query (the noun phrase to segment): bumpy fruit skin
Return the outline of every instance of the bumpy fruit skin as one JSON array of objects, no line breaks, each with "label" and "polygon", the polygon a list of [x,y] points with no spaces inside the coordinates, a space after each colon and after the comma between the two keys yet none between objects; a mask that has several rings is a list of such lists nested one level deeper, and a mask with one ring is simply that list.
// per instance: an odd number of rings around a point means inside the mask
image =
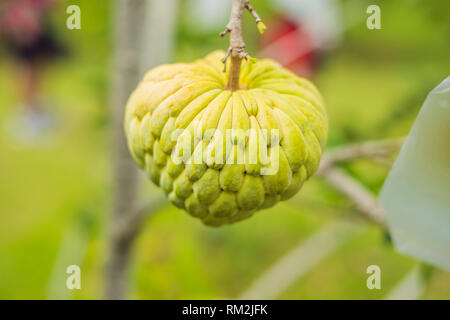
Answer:
[{"label": "bumpy fruit skin", "polygon": [[[138,165],[145,170],[152,181],[163,189],[172,203],[211,226],[229,224],[249,217],[259,210],[274,206],[277,202],[288,199],[297,193],[304,183],[317,169],[327,139],[328,121],[322,98],[315,86],[306,79],[300,78],[271,60],[250,59],[242,63],[240,79],[240,90],[232,92],[225,89],[228,76],[223,70],[221,59],[225,53],[218,51],[190,64],[162,65],[149,71],[130,97],[126,107],[125,128],[130,151]],[[241,129],[245,132],[268,132],[268,136],[253,134],[238,138],[226,136],[227,129]],[[205,134],[196,140],[196,133],[207,133],[209,128],[221,132],[225,138],[216,139]],[[192,161],[194,157],[209,152],[213,155],[213,160]],[[190,133],[186,139],[173,139],[178,128]],[[245,150],[245,162],[229,161],[237,158],[238,150]],[[278,168],[272,174],[261,174],[261,168]],[[263,158],[259,152],[260,148],[267,148],[267,154],[275,157]],[[187,161],[173,161],[172,153],[180,155]],[[278,141],[270,139],[270,132],[279,132]],[[228,138],[232,141],[228,154],[226,148]],[[190,151],[181,151],[185,145],[191,145]]]}]

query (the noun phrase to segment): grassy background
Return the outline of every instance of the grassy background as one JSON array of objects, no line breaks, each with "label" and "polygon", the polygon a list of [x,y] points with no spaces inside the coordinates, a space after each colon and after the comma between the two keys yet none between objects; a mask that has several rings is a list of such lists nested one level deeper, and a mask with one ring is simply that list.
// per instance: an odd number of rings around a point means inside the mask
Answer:
[{"label": "grassy background", "polygon": [[[69,2],[79,4],[82,10],[82,31],[65,30],[65,5],[55,12],[55,29],[71,49],[71,56],[55,65],[46,78],[43,92],[51,98],[59,123],[58,133],[53,144],[43,148],[24,148],[12,142],[5,133],[0,136],[0,298],[101,298],[106,244],[107,217],[111,191],[110,180],[108,94],[111,61],[113,56],[111,41],[112,7],[109,1],[78,0]],[[351,142],[402,136],[407,134],[428,92],[448,75],[450,68],[450,28],[445,14],[450,9],[445,1],[378,1],[382,11],[382,30],[369,31],[363,20],[346,31],[343,44],[325,57],[315,80],[326,100],[330,121],[329,147]],[[295,198],[233,226],[216,229],[208,228],[175,207],[169,206],[147,221],[136,244],[131,279],[133,289],[132,297],[142,299],[217,298],[238,296],[265,270],[300,241],[313,234],[326,224],[351,213],[350,203],[314,177]],[[373,226],[365,225],[359,233],[305,277],[294,283],[280,298],[291,299],[378,299],[384,297],[414,265],[414,260],[395,252],[383,233]],[[180,14],[172,61],[190,61],[216,49],[226,49],[228,43],[217,36],[218,30],[199,31],[189,27],[189,20]],[[16,69],[3,54],[0,63],[0,120],[2,125],[14,111],[17,103]],[[359,161],[345,168],[377,193],[387,173],[384,168],[364,161]],[[450,274],[437,269],[423,298],[450,299]],[[70,293],[65,289],[65,267],[71,264],[80,264],[82,272],[82,290]],[[380,265],[382,272],[382,290],[367,290],[366,285],[366,267],[372,264]],[[245,28],[250,52],[255,52],[256,34],[253,26]],[[273,4],[269,1],[258,1],[257,7],[263,17],[269,17]],[[143,176],[142,195],[158,191]],[[343,1],[344,9],[357,1]],[[365,9],[363,2],[359,13],[364,17]],[[251,21],[246,18],[245,25],[250,26]]]}]

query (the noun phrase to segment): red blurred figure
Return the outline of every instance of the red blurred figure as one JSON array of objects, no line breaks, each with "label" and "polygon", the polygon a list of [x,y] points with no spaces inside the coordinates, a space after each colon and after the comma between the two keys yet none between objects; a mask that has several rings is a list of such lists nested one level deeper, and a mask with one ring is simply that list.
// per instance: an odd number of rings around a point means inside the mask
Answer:
[{"label": "red blurred figure", "polygon": [[276,4],[280,13],[266,23],[268,27],[262,39],[262,56],[273,58],[281,62],[285,67],[289,68],[294,72],[300,75],[308,77],[312,77],[317,70],[318,65],[324,55],[325,52],[332,50],[339,44],[343,34],[343,29],[342,16],[340,8],[342,4],[340,0],[274,0],[274,4]]},{"label": "red blurred figure", "polygon": [[21,121],[26,123],[18,125],[27,127],[31,129],[30,135],[38,135],[42,129],[48,126],[49,122],[49,115],[45,114],[38,97],[40,80],[42,79],[46,65],[55,58],[61,55],[64,51],[62,47],[53,35],[52,31],[49,25],[49,14],[53,7],[57,4],[58,0],[4,0],[0,5],[0,38],[16,62],[18,67],[19,82],[18,82],[22,97],[22,102],[25,113]]},{"label": "red blurred figure", "polygon": [[310,77],[314,74],[315,68],[319,59],[319,50],[315,47],[314,42],[310,34],[306,32],[300,23],[283,14],[278,14],[266,24],[270,26],[263,35],[261,39],[261,56],[271,58],[279,62],[285,67],[289,69],[295,73],[306,77]]}]

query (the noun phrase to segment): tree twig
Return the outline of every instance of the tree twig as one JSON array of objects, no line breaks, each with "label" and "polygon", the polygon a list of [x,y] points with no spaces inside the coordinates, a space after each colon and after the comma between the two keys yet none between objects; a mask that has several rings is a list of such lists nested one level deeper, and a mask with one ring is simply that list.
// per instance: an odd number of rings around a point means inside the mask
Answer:
[{"label": "tree twig", "polygon": [[144,219],[149,217],[157,211],[164,206],[168,204],[166,197],[162,193],[161,195],[155,196],[148,203],[133,211],[131,211],[129,215],[121,217],[123,218],[116,221],[113,231],[113,237],[114,241],[124,243],[133,242],[131,241],[135,238]]},{"label": "tree twig", "polygon": [[226,62],[231,53],[232,50],[231,47],[229,47],[223,59],[221,60],[223,64],[223,72],[226,72]]},{"label": "tree twig", "polygon": [[257,24],[262,21],[258,14],[250,4],[248,0],[245,6],[246,9],[250,12],[253,17],[254,17],[255,21]]},{"label": "tree twig", "polygon": [[359,158],[375,158],[384,157],[399,150],[404,141],[404,138],[399,138],[397,139],[390,139],[351,144],[336,148],[326,152],[321,162],[319,170],[320,171],[337,164]]},{"label": "tree twig", "polygon": [[245,51],[245,43],[243,39],[242,32],[242,16],[244,11],[245,5],[246,0],[233,0],[231,12],[230,16],[230,20],[226,28],[230,33],[230,46],[231,50],[230,59],[230,69],[227,87],[228,90],[234,91],[239,89],[239,79],[240,75],[241,63],[242,59],[246,57],[247,55]]},{"label": "tree twig", "polygon": [[110,239],[105,278],[105,294],[107,299],[123,299],[126,283],[119,274],[125,267],[119,263],[118,256],[122,253],[118,245],[114,231],[116,222],[122,219],[134,210],[135,197],[137,188],[137,169],[129,154],[126,139],[123,128],[124,107],[129,96],[138,81],[138,60],[136,54],[138,45],[134,35],[139,34],[140,24],[132,22],[139,20],[143,1],[122,0],[117,2],[116,41],[116,57],[111,101],[112,105],[113,133],[113,181],[112,210],[110,218]]},{"label": "tree twig", "polygon": [[247,59],[249,56],[245,49],[245,44],[242,33],[242,19],[245,8],[249,11],[255,19],[257,23],[261,23],[261,19],[254,9],[250,6],[249,0],[232,0],[232,7],[229,21],[224,31],[219,34],[223,37],[230,32],[230,46],[223,61],[225,65],[229,55],[230,57],[230,71],[227,85],[227,89],[234,91],[239,89],[239,79],[242,59]]},{"label": "tree twig", "polygon": [[385,230],[387,227],[386,221],[381,207],[378,203],[374,195],[362,184],[339,168],[329,168],[320,172],[327,182],[349,198],[354,202],[359,212],[360,212],[368,219],[380,225]]},{"label": "tree twig", "polygon": [[359,158],[364,158],[379,159],[399,150],[404,141],[404,137],[399,139],[391,139],[376,141],[353,144],[336,148],[336,149],[326,152],[321,162],[318,172],[319,175],[323,176],[328,183],[352,200],[356,204],[358,211],[365,215],[369,219],[375,222],[385,229],[388,227],[381,207],[378,203],[375,197],[365,186],[345,172],[337,167],[340,163],[353,160]]},{"label": "tree twig", "polygon": [[[114,191],[112,198],[112,213],[110,219],[109,245],[105,276],[105,297],[109,299],[125,299],[128,287],[128,268],[133,242],[139,230],[140,224],[149,211],[158,209],[162,203],[160,197],[155,197],[147,208],[137,208],[136,203],[137,185],[138,179],[136,166],[130,155],[123,129],[123,121],[125,106],[129,96],[136,86],[143,68],[147,68],[156,64],[163,63],[170,47],[169,43],[171,38],[172,29],[171,24],[174,20],[174,8],[176,0],[167,1],[151,0],[116,0],[116,55],[114,81],[111,100],[112,106],[113,130]],[[146,42],[153,43],[152,38],[159,37],[165,34],[164,41],[159,38],[160,45],[156,49],[143,43],[144,36]],[[158,25],[159,33],[145,33],[153,30],[152,25]],[[153,17],[166,16],[164,23]],[[146,28],[142,28],[142,21],[146,21]],[[151,54],[144,54],[151,49]]]},{"label": "tree twig", "polygon": [[124,299],[127,287],[128,280],[127,273],[127,269],[130,259],[132,246],[144,219],[155,213],[167,203],[166,198],[162,195],[155,198],[146,205],[123,216],[115,221],[110,237],[110,253],[107,265],[108,274],[106,284],[106,295],[108,299]]}]

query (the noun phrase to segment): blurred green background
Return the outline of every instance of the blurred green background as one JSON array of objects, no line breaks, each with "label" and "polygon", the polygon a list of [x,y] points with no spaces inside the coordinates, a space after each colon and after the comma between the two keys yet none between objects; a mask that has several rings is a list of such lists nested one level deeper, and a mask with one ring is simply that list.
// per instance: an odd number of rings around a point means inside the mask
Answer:
[{"label": "blurred green background", "polygon": [[[46,78],[44,92],[52,97],[59,124],[59,131],[52,146],[37,148],[23,148],[11,142],[6,134],[0,136],[0,299],[58,298],[97,299],[102,297],[111,184],[109,93],[113,56],[113,2],[100,0],[66,1],[78,5],[82,11],[82,30],[70,31],[65,28],[65,2],[54,15],[55,30],[71,49],[70,56],[54,65]],[[406,136],[428,92],[449,75],[450,66],[449,1],[375,1],[382,9],[382,30],[368,30],[365,25],[365,8],[372,2],[342,1],[344,21],[354,19],[355,11],[345,9],[358,2],[362,20],[346,30],[341,44],[325,56],[314,80],[327,101],[330,124],[328,148],[351,142]],[[318,178],[312,178],[297,196],[238,224],[218,229],[205,227],[196,219],[170,205],[147,220],[136,244],[131,272],[132,299],[206,299],[238,297],[256,279],[285,253],[332,221],[352,214],[352,204]],[[375,226],[364,223],[361,230],[309,273],[295,282],[278,299],[379,299],[385,297],[407,274],[415,264],[414,260],[395,252],[384,233]],[[189,19],[183,14],[190,2],[182,0],[178,12],[175,46],[169,61],[191,61],[217,49],[227,49],[228,41],[217,36],[221,30],[199,30],[191,27]],[[16,71],[10,60],[3,55],[0,61],[0,122],[13,112],[18,102]],[[377,194],[388,171],[383,166],[360,160],[344,167]],[[425,299],[450,299],[450,273],[436,269],[424,294]],[[82,271],[82,289],[69,292],[65,287],[65,267],[71,264],[79,264]],[[373,264],[380,265],[382,272],[382,290],[368,290],[366,268]],[[255,54],[258,34],[249,16],[244,21],[248,52]],[[273,2],[259,0],[254,3],[263,20],[273,12]],[[142,197],[151,192],[159,192],[144,177],[142,184]]]}]

